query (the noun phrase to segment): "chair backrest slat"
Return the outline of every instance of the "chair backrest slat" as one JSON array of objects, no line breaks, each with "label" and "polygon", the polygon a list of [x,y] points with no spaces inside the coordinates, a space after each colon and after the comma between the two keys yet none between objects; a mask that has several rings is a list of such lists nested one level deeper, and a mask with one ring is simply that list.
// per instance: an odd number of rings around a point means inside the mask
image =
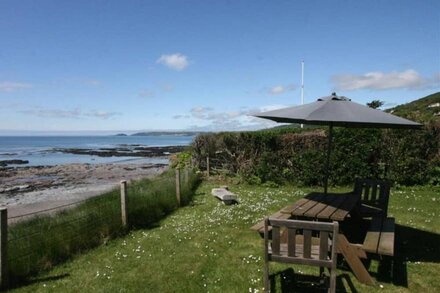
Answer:
[{"label": "chair backrest slat", "polygon": [[369,201],[370,195],[370,186],[369,184],[365,184],[364,186],[363,184],[363,188],[364,192],[363,197],[362,199],[366,201]]},{"label": "chair backrest slat", "polygon": [[[377,190],[378,184],[374,183],[372,185],[372,189],[370,197],[370,200],[375,201],[376,201],[377,198],[378,200],[377,194]],[[380,185],[379,188],[380,190]]]},{"label": "chair backrest slat", "polygon": [[329,232],[325,231],[321,231],[320,234],[319,255],[319,259],[325,260],[328,256],[328,244]]},{"label": "chair backrest slat", "polygon": [[337,222],[333,222],[335,223],[334,228],[332,235],[332,241],[331,252],[331,256],[332,268],[336,268],[337,264],[337,248],[339,229],[339,223]]},{"label": "chair backrest slat", "polygon": [[306,258],[311,258],[312,240],[312,231],[307,229],[308,230],[304,230],[303,234],[304,238],[303,247],[303,257]]},{"label": "chair backrest slat", "polygon": [[[330,281],[330,288],[329,292],[335,292],[337,257],[337,239],[339,231],[339,226],[338,222],[328,223],[307,221],[274,219],[266,218],[264,222],[265,223],[264,232],[264,254],[265,263],[264,270],[264,287],[267,292],[270,288],[269,273],[269,261],[293,264],[297,264],[324,267],[328,268],[331,272]],[[272,239],[269,239],[269,225],[272,229]],[[319,243],[314,236],[319,235]],[[283,237],[280,236],[280,231],[283,231]],[[283,242],[287,241],[287,243],[281,243],[281,239]],[[331,246],[331,252],[329,252]]]},{"label": "chair backrest slat", "polygon": [[296,229],[290,228],[287,229],[288,241],[287,239],[288,247],[288,255],[289,257],[293,257],[296,256]]},{"label": "chair backrest slat", "polygon": [[280,227],[278,226],[272,226],[272,254],[275,255],[279,255],[280,253]]},{"label": "chair backrest slat", "polygon": [[[339,227],[337,222],[330,223],[306,221],[271,219],[265,219],[265,252],[269,255],[265,255],[265,259],[282,262],[289,263],[306,264],[316,266],[321,266],[333,268],[337,265],[334,260],[336,257],[334,246],[337,245],[335,241]],[[287,237],[283,237],[283,241],[287,241],[287,243],[281,243],[281,236],[280,232],[286,229]],[[269,239],[268,226],[272,227],[272,239]],[[311,236],[319,235],[319,244],[316,238]],[[330,246],[332,249],[332,254],[329,255]],[[329,246],[330,240],[332,245]]]}]

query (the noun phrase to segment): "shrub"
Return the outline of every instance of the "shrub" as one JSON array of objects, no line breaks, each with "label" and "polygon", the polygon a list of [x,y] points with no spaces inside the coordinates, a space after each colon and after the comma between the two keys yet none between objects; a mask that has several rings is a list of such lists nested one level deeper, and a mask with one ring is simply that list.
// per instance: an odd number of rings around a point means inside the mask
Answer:
[{"label": "shrub", "polygon": [[[193,147],[193,155],[197,164],[202,170],[206,169],[206,157],[209,153],[212,166],[218,169],[226,170],[230,173],[239,175],[249,182],[260,183],[271,181],[279,184],[288,182],[303,185],[323,185],[326,169],[327,129],[304,129],[284,128],[251,132],[242,132],[207,134],[200,135],[195,140]],[[335,128],[331,156],[329,180],[331,184],[351,184],[356,177],[371,178],[378,178],[385,177],[403,185],[423,184],[440,182],[439,174],[440,164],[440,122],[429,122],[420,130],[367,129],[355,128]]]}]

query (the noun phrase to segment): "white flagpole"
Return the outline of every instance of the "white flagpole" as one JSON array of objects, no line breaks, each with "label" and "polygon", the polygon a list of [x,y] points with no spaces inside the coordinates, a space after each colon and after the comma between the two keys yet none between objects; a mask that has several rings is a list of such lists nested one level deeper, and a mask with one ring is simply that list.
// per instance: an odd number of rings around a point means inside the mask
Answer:
[{"label": "white flagpole", "polygon": [[[301,61],[301,105],[305,104],[304,103],[304,61]],[[303,124],[301,124],[301,128],[303,128]]]}]

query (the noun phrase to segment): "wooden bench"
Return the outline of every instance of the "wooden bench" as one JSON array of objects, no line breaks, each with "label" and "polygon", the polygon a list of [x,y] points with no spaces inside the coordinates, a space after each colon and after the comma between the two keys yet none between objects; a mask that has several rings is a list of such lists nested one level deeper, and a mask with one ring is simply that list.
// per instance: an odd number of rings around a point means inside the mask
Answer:
[{"label": "wooden bench", "polygon": [[394,254],[395,225],[395,218],[390,218],[374,217],[371,221],[371,223],[366,235],[362,248],[367,252],[376,254],[380,255],[384,255],[393,256]]},{"label": "wooden bench", "polygon": [[[283,211],[279,211],[269,216],[270,218],[275,219],[282,220],[286,220],[290,218],[292,216],[288,213],[282,212]],[[265,220],[266,219],[264,219],[251,227],[251,230],[257,231],[262,236],[264,236]],[[268,227],[269,231],[271,231],[271,227]]]},{"label": "wooden bench", "polygon": [[[269,216],[269,218],[283,220],[290,219],[292,216],[292,211],[296,209],[298,206],[298,204],[293,204],[283,208],[275,213]],[[253,226],[252,225],[251,230],[257,231],[263,238],[264,234],[265,219],[263,219],[263,220],[257,223]],[[271,227],[269,227],[269,232],[271,229]]]}]

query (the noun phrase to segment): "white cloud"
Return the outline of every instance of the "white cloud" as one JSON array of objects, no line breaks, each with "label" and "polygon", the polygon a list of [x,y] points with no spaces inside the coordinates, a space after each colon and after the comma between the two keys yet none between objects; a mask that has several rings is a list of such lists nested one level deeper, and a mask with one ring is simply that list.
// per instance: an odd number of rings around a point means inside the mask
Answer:
[{"label": "white cloud", "polygon": [[96,118],[107,120],[116,116],[118,116],[122,114],[119,112],[112,112],[104,111],[94,110],[83,114],[84,116]]},{"label": "white cloud", "polygon": [[197,125],[192,126],[189,128],[193,130],[216,131],[224,131],[228,130],[232,131],[239,130],[252,130],[276,126],[276,123],[268,120],[258,118],[251,116],[260,112],[277,109],[285,107],[284,105],[268,105],[257,108],[250,108],[244,107],[239,110],[227,111],[216,111],[212,108],[208,107],[195,107],[190,110],[189,114],[182,114],[173,116],[174,119],[194,119],[197,121]]},{"label": "white cloud", "polygon": [[5,81],[1,82],[0,83],[0,91],[5,92],[12,92],[16,90],[28,88],[31,88],[32,86],[31,84],[15,82]]},{"label": "white cloud", "polygon": [[347,91],[360,89],[381,90],[396,89],[398,88],[415,89],[433,86],[439,83],[438,79],[436,77],[432,78],[427,78],[423,77],[416,71],[412,69],[408,69],[400,72],[399,71],[395,71],[387,73],[381,72],[369,72],[362,75],[344,74],[346,75],[334,75],[331,79],[337,90],[347,90]]},{"label": "white cloud", "polygon": [[185,69],[189,64],[188,57],[179,53],[175,53],[175,54],[166,55],[162,55],[156,62],[160,64],[162,64],[174,70],[180,71]]},{"label": "white cloud", "polygon": [[179,119],[190,118],[191,116],[187,114],[177,114],[179,115],[175,115],[171,118],[175,119]]},{"label": "white cloud", "polygon": [[297,88],[296,87],[294,84],[290,84],[288,85],[277,85],[269,89],[264,91],[265,93],[266,91],[270,94],[273,95],[277,95],[282,94],[288,91],[293,91]]},{"label": "white cloud", "polygon": [[24,114],[29,115],[35,116],[43,118],[69,118],[76,119],[80,118],[82,114],[79,108],[75,108],[77,109],[66,110],[56,109],[33,109],[18,111]]},{"label": "white cloud", "polygon": [[260,112],[276,110],[283,108],[288,107],[288,106],[280,104],[271,104],[273,105],[269,105],[263,106],[259,108],[257,113]]},{"label": "white cloud", "polygon": [[274,95],[284,93],[286,90],[284,86],[280,85],[279,85],[277,86],[276,86],[270,89],[270,93]]},{"label": "white cloud", "polygon": [[62,109],[53,109],[37,108],[35,109],[31,109],[18,111],[21,113],[28,115],[36,116],[42,118],[59,118],[76,119],[80,119],[88,117],[96,118],[105,120],[122,114],[118,112],[111,112],[96,110],[85,112],[78,108],[68,110]]}]

